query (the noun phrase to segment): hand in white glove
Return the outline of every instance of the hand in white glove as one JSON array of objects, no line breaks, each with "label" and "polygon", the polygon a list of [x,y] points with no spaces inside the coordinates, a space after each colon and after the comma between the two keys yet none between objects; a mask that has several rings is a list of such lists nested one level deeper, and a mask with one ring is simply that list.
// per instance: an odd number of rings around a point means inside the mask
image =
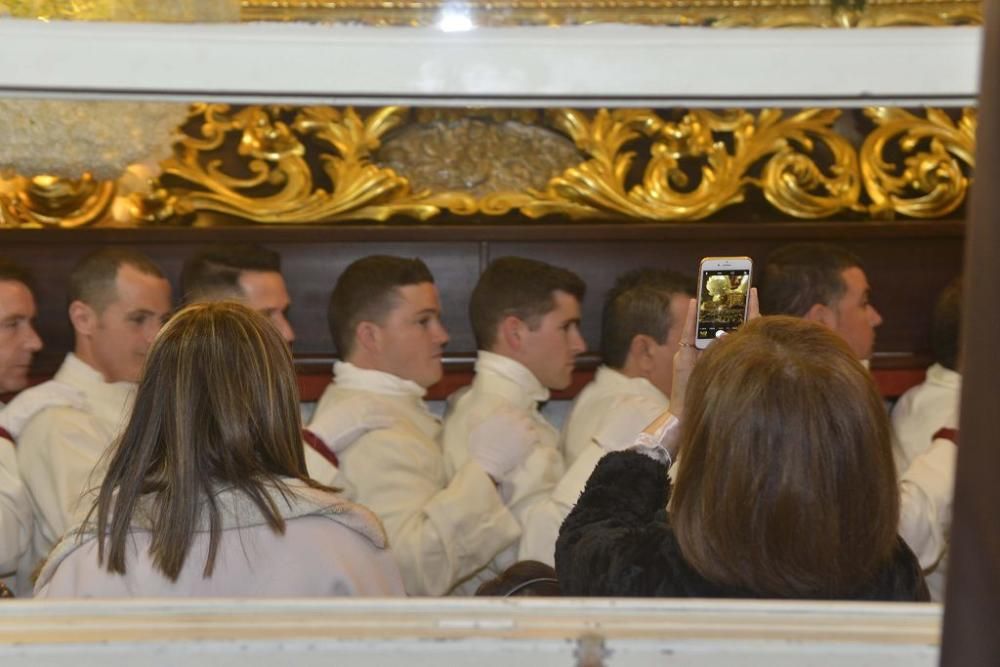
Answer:
[{"label": "hand in white glove", "polygon": [[396,420],[381,411],[378,405],[366,400],[349,399],[336,405],[332,408],[316,412],[306,429],[318,437],[333,453],[338,454],[345,450],[363,435],[371,431],[391,427]]},{"label": "hand in white glove", "polygon": [[34,415],[46,408],[63,406],[67,407],[82,408],[85,403],[85,397],[80,391],[68,385],[55,381],[50,381],[19,393],[13,401],[0,410],[0,427],[7,431],[12,437],[17,438],[25,425]]},{"label": "hand in white glove", "polygon": [[537,436],[531,418],[521,412],[509,408],[499,410],[470,429],[468,450],[470,458],[478,464],[496,482],[500,482],[504,476],[527,458],[537,440]]},{"label": "hand in white glove", "polygon": [[658,416],[664,409],[663,403],[641,395],[630,394],[618,397],[612,405],[607,416],[594,436],[595,443],[607,452],[624,450],[632,446],[640,432]]}]

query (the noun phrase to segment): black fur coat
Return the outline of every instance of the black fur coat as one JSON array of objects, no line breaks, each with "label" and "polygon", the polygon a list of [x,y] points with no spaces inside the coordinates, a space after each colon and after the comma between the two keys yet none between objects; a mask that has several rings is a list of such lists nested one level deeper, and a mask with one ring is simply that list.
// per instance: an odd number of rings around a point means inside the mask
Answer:
[{"label": "black fur coat", "polygon": [[[641,454],[626,451],[608,454],[598,464],[577,504],[562,525],[556,546],[555,563],[562,594],[572,596],[722,597],[736,598],[761,597],[752,591],[716,584],[704,578],[685,562],[665,511],[670,493],[669,479],[664,466]],[[917,560],[903,541],[899,540],[893,561],[869,582],[861,583],[850,598],[860,600],[927,601],[929,597]]]}]

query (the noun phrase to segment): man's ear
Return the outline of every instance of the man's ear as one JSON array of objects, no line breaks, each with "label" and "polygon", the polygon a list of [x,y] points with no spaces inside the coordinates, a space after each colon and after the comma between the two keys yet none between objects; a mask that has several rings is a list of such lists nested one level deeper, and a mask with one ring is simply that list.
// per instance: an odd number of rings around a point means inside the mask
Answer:
[{"label": "man's ear", "polygon": [[76,333],[87,336],[93,335],[98,325],[98,316],[95,310],[89,305],[79,300],[74,300],[69,306],[69,318]]},{"label": "man's ear", "polygon": [[519,318],[513,315],[508,315],[503,318],[498,326],[498,338],[508,350],[516,352],[521,350],[523,346],[524,332],[527,327],[526,323]]},{"label": "man's ear", "polygon": [[360,321],[355,330],[355,342],[368,352],[376,354],[380,352],[382,343],[382,332],[380,327],[372,321]]},{"label": "man's ear", "polygon": [[648,370],[653,358],[652,352],[655,341],[650,336],[642,334],[638,334],[633,337],[629,347],[629,357],[638,368],[640,370],[644,372]]},{"label": "man's ear", "polygon": [[832,329],[836,327],[837,321],[836,314],[832,308],[824,304],[817,303],[810,308],[803,317],[803,319],[814,321],[824,325]]}]

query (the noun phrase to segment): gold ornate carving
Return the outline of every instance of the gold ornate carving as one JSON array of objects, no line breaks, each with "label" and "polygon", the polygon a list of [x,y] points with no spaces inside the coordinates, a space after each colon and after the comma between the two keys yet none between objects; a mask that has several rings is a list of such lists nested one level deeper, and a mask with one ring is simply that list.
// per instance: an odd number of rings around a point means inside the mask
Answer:
[{"label": "gold ornate carving", "polygon": [[76,180],[64,179],[51,176],[37,176],[30,179],[18,176],[0,179],[0,227],[51,227],[72,228],[93,225],[101,221],[107,214],[114,198],[116,187],[114,181],[97,181],[89,173]]},{"label": "gold ornate carving", "polygon": [[812,219],[840,216],[858,219],[892,217],[941,218],[963,204],[974,167],[976,112],[972,109],[916,113],[896,108],[872,108],[844,116],[835,109],[732,111],[623,109],[577,110],[410,109],[389,107],[363,111],[329,107],[242,107],[203,103],[194,107],[172,158],[164,162],[158,181],[151,166],[133,165],[117,183],[96,181],[88,176],[77,182],[48,177],[0,179],[0,226],[49,226],[189,224],[193,213],[199,213],[197,224],[224,224],[231,219],[270,224],[317,224],[345,221],[427,220],[442,215],[539,219],[551,216],[581,220],[679,221],[700,220],[747,201],[756,218],[767,205],[776,216]]},{"label": "gold ornate carving", "polygon": [[[956,122],[942,110],[928,109],[924,118],[898,108],[878,107],[866,109],[865,114],[876,123],[876,128],[866,138],[860,149],[860,160],[863,178],[871,201],[870,211],[873,216],[886,217],[896,213],[919,218],[933,218],[945,216],[955,210],[964,202],[969,183],[968,173],[975,165],[975,136],[977,124],[976,109],[964,109]],[[888,157],[893,150],[898,156]]]},{"label": "gold ornate carving", "polygon": [[564,25],[606,22],[649,25],[732,27],[877,27],[895,25],[939,26],[944,25],[982,24],[983,0],[752,0],[611,0],[604,2],[589,0],[437,0],[242,0],[242,20],[287,20],[361,23],[366,25],[425,26],[438,24],[448,14],[460,16],[477,26]]}]

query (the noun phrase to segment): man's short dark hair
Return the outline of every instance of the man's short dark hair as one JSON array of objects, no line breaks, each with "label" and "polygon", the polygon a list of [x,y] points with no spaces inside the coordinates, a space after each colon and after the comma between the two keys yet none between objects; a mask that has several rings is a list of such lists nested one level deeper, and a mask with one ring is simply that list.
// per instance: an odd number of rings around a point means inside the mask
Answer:
[{"label": "man's short dark hair", "polygon": [[382,255],[374,255],[359,259],[349,265],[337,280],[329,301],[328,314],[329,328],[337,350],[341,358],[346,358],[353,349],[356,327],[363,321],[380,323],[398,302],[398,287],[434,282],[432,274],[422,260]]},{"label": "man's short dark hair", "polygon": [[165,278],[160,268],[148,257],[140,252],[125,248],[110,247],[98,250],[90,253],[80,260],[72,270],[69,278],[68,295],[68,302],[80,301],[87,304],[99,312],[118,297],[115,283],[119,268],[124,265],[130,266],[141,273],[160,278]]},{"label": "man's short dark hair", "polygon": [[238,244],[236,245],[220,245],[203,249],[185,261],[181,275],[181,290],[185,302],[245,296],[239,282],[240,275],[246,271],[273,272],[280,273],[281,263],[279,254],[256,244]]},{"label": "man's short dark hair", "polygon": [[561,291],[571,295],[582,303],[586,288],[582,279],[572,271],[535,260],[517,257],[505,257],[493,261],[481,275],[471,295],[469,309],[470,318],[478,349],[490,350],[496,341],[498,324],[506,317],[512,315],[524,321],[532,328],[539,326],[541,318],[555,308],[554,292]]},{"label": "man's short dark hair", "polygon": [[962,309],[962,283],[961,278],[956,278],[939,294],[933,313],[931,333],[931,342],[934,361],[949,369],[957,371],[960,344]]},{"label": "man's short dark hair", "polygon": [[0,281],[19,282],[25,285],[30,291],[34,292],[35,283],[32,273],[25,267],[11,260],[0,257]]},{"label": "man's short dark hair", "polygon": [[604,363],[613,368],[619,369],[624,368],[633,339],[638,335],[648,335],[660,345],[665,343],[670,329],[674,324],[670,308],[672,296],[679,294],[693,295],[695,288],[691,279],[673,271],[642,268],[623,273],[605,296],[602,312],[601,329],[601,351]]},{"label": "man's short dark hair", "polygon": [[859,258],[840,246],[818,243],[796,243],[783,246],[771,253],[764,266],[759,284],[760,310],[763,315],[788,315],[802,317],[816,304],[831,306],[843,296],[847,288],[842,275],[843,271],[850,268],[863,268]]}]

